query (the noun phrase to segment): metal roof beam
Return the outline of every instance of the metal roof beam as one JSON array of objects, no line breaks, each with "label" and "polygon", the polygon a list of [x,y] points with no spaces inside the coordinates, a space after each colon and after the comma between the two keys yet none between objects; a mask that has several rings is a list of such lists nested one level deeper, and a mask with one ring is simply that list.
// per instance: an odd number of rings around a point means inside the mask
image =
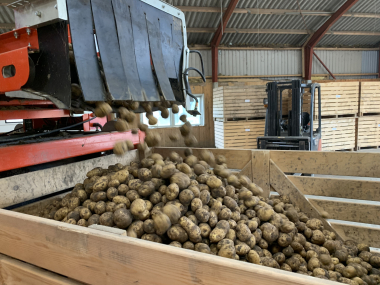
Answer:
[{"label": "metal roof beam", "polygon": [[307,43],[304,49],[305,58],[304,56],[305,64],[305,79],[310,81],[312,72],[312,62],[314,51],[313,49],[323,37],[336,22],[338,20],[354,5],[360,0],[348,0],[317,30]]},{"label": "metal roof beam", "polygon": [[218,47],[221,41],[223,34],[223,33],[226,28],[228,22],[239,0],[230,0],[229,4],[223,15],[222,21],[217,29],[211,42],[212,52],[212,78],[213,82],[218,82]]},{"label": "metal roof beam", "polygon": [[[289,15],[300,16],[300,10],[290,9],[267,9],[245,8],[235,8],[233,12],[235,14],[248,14],[257,15],[255,14],[264,15]],[[185,6],[175,6],[184,12],[190,12],[213,13],[220,13],[220,7],[207,7]],[[330,11],[316,10],[301,10],[302,14],[309,16],[324,16],[329,17],[335,13]],[[347,13],[341,16],[344,17],[349,17],[370,18],[380,18],[380,14],[370,13]]]}]

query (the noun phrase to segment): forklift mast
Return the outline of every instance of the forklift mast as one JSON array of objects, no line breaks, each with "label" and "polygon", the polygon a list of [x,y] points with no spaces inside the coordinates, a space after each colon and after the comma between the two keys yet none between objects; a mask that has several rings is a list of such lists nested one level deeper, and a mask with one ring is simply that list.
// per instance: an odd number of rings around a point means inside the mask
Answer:
[{"label": "forklift mast", "polygon": [[[319,108],[318,113],[319,124],[318,129],[314,132],[314,106],[315,90],[318,89],[318,106],[321,106],[321,94],[320,85],[316,83],[312,83],[302,84],[300,79],[284,82],[273,82],[267,83],[267,99],[264,100],[264,105],[267,105],[267,109],[265,127],[265,137],[259,137],[257,141],[259,149],[287,149],[292,150],[296,149],[305,150],[320,150],[321,146],[321,108]],[[292,110],[287,113],[287,119],[284,118],[282,109],[283,95],[283,90],[291,90],[292,94],[291,101]],[[309,112],[303,112],[304,94],[306,89],[310,89],[310,108]]]}]

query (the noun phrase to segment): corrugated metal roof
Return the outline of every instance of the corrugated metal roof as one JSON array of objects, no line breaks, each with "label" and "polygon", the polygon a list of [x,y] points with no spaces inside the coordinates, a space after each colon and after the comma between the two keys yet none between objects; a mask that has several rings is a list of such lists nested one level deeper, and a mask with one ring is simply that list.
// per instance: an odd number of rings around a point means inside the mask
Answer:
[{"label": "corrugated metal roof", "polygon": [[[261,15],[234,13],[231,17],[227,27],[239,29],[275,29],[316,30],[329,18],[325,16],[304,15],[305,24],[300,15]],[[261,34],[253,33],[249,34],[243,33],[227,33],[222,37],[221,45],[288,46],[301,46],[307,39],[309,35],[291,34]],[[380,32],[380,18],[374,18],[342,17],[331,28],[332,31],[357,31]],[[354,36],[338,35],[326,35],[320,42],[318,46],[377,46],[380,41],[380,36],[368,36],[358,35]],[[237,7],[241,9],[247,8],[270,9],[298,9],[297,0],[239,0]],[[217,28],[220,22],[221,14],[217,13],[191,12],[185,12],[186,19],[188,28]],[[312,10],[335,11],[347,0],[338,0],[334,1],[328,0],[299,0],[300,6],[302,10]],[[165,2],[175,6],[214,7],[227,7],[230,0],[166,0]],[[350,9],[350,12],[361,13],[378,13],[380,16],[380,0],[361,0]],[[210,43],[213,37],[213,33],[188,33],[188,44],[193,45],[197,44],[206,45]],[[0,23],[14,23],[14,18],[13,11],[9,8],[5,6],[0,6]],[[0,29],[0,34],[10,30]]]},{"label": "corrugated metal roof", "polygon": [[[5,6],[1,6],[0,4],[0,23],[3,24],[9,24],[14,23],[14,15],[13,10]],[[3,33],[10,31],[10,29],[0,29],[0,34]]]}]

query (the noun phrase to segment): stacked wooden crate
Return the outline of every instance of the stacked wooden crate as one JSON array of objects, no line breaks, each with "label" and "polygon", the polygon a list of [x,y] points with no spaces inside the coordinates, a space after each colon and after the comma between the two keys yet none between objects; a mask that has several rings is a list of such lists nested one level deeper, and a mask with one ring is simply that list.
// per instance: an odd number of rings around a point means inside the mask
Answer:
[{"label": "stacked wooden crate", "polygon": [[264,136],[265,118],[266,110],[263,103],[263,99],[267,97],[266,92],[266,85],[262,85],[244,86],[225,86],[214,89],[213,98],[213,112],[215,131],[215,146],[218,148],[240,148],[253,149],[257,148],[257,136]]},{"label": "stacked wooden crate", "polygon": [[357,120],[357,131],[356,146],[357,150],[364,148],[380,148],[380,81],[369,81],[367,82],[361,82],[360,94],[359,117]]},{"label": "stacked wooden crate", "polygon": [[[322,150],[352,150],[355,148],[356,132],[355,128],[356,124],[356,118],[359,108],[359,92],[360,82],[356,81],[352,82],[342,82],[320,83],[321,87],[321,98],[322,138]],[[316,90],[314,101],[315,99],[315,125],[318,126],[318,108],[319,108],[317,91]]]}]

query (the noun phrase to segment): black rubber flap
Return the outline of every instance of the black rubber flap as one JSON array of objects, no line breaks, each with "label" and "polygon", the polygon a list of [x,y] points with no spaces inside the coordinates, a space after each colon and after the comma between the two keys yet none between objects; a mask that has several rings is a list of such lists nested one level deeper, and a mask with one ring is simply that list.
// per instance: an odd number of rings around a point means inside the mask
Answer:
[{"label": "black rubber flap", "polygon": [[143,3],[138,0],[125,0],[125,2],[130,8],[130,13],[132,20],[132,25],[134,42],[135,52],[137,67],[141,85],[143,89],[143,92],[147,99],[147,101],[160,101],[160,97],[157,89],[151,65],[151,61],[149,43],[146,20],[145,9],[147,4]]},{"label": "black rubber flap", "polygon": [[38,28],[38,37],[40,49],[40,53],[30,53],[30,61],[34,66],[34,79],[25,87],[44,94],[49,98],[53,97],[63,103],[66,109],[69,109],[71,105],[71,92],[70,69],[68,42],[68,37],[67,22],[65,21]]},{"label": "black rubber flap", "polygon": [[166,70],[162,51],[160,27],[160,23],[158,18],[161,11],[157,9],[148,7],[147,12],[147,23],[149,38],[150,49],[152,57],[153,64],[162,94],[166,100],[171,101],[175,101],[175,99],[169,80]]},{"label": "black rubber flap", "polygon": [[106,79],[106,83],[109,91],[114,100],[130,100],[133,98],[129,93],[129,89],[127,83],[127,79],[124,72],[120,50],[113,9],[111,0],[91,0],[92,10],[95,25],[97,41],[104,72]]},{"label": "black rubber flap", "polygon": [[116,22],[122,61],[123,66],[128,85],[129,91],[134,101],[147,101],[142,90],[136,62],[135,50],[134,43],[132,25],[131,14],[130,9],[126,1],[122,0],[112,0],[113,8]]},{"label": "black rubber flap", "polygon": [[93,20],[90,0],[67,0],[67,6],[74,54],[80,83],[83,93],[85,101],[106,101],[106,94],[102,78],[100,72],[93,32]]}]

